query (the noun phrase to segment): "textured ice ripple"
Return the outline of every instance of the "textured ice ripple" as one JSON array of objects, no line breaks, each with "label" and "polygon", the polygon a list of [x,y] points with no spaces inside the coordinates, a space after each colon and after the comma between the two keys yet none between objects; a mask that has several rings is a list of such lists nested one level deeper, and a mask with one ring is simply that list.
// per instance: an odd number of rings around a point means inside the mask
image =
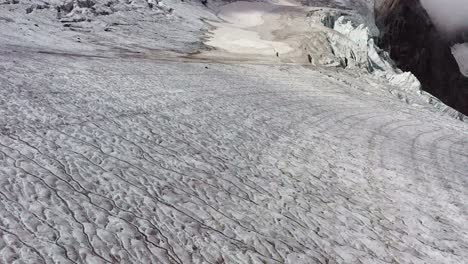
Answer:
[{"label": "textured ice ripple", "polygon": [[149,60],[73,58],[48,55],[3,55],[0,64],[0,263],[374,263],[461,263],[468,258],[467,194],[468,134],[467,125],[398,101],[391,95],[370,85],[366,78],[351,78],[347,72],[335,72],[332,79],[325,69],[310,69],[297,66],[277,66],[158,62]]}]

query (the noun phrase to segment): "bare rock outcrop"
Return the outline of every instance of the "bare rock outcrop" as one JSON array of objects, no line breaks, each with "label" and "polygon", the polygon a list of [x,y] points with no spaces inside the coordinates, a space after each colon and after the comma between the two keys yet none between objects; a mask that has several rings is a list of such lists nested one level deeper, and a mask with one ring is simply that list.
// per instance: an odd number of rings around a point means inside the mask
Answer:
[{"label": "bare rock outcrop", "polygon": [[439,32],[431,19],[419,0],[375,0],[375,9],[376,23],[380,30],[380,38],[379,45],[390,53],[390,55],[396,62],[398,67],[405,71],[410,71],[420,80],[423,89],[435,96],[448,105],[467,115],[468,111],[468,78],[461,73],[458,65],[452,53],[451,47],[454,43],[453,39],[448,38]]}]

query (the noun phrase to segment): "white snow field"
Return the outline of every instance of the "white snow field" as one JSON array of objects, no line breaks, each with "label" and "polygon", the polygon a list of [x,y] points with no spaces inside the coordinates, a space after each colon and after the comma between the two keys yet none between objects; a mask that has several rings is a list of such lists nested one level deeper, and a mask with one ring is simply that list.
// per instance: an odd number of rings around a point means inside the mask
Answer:
[{"label": "white snow field", "polygon": [[456,58],[460,68],[460,71],[466,76],[468,76],[468,43],[464,43],[462,44],[458,44],[453,47],[453,53]]},{"label": "white snow field", "polygon": [[[223,61],[222,49],[214,50],[212,60],[203,52],[200,59],[188,52],[201,46],[194,41],[209,27],[214,37],[212,24],[182,18],[191,11],[210,16],[202,4],[173,2],[174,15],[152,16],[150,23],[141,12],[161,12],[137,8],[125,10],[76,24],[87,31],[72,31],[68,25],[63,29],[50,10],[36,10],[41,16],[26,16],[22,3],[0,5],[0,17],[11,22],[0,24],[0,205],[0,263],[379,263],[466,263],[468,255],[468,123],[451,118],[421,98],[421,93],[395,86],[387,80],[360,70],[276,62],[247,63]],[[124,18],[134,26],[111,24]],[[104,31],[100,25],[112,25],[113,31]],[[210,23],[226,23],[212,16]]]}]

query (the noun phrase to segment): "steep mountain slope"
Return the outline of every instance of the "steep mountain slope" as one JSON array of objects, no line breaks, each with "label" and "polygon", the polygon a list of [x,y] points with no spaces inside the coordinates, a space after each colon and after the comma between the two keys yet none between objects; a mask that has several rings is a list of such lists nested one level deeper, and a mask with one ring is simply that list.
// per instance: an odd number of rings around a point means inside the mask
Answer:
[{"label": "steep mountain slope", "polygon": [[395,0],[386,1],[377,6],[377,24],[380,25],[382,38],[380,45],[389,51],[392,58],[396,60],[399,67],[406,71],[411,71],[421,82],[424,90],[427,91],[464,114],[468,115],[468,78],[462,74],[455,58],[452,53],[452,48],[453,42],[444,36],[438,31],[425,10],[422,6],[419,0],[409,0],[405,1]]},{"label": "steep mountain slope", "polygon": [[[28,9],[37,1],[3,1],[0,7],[0,207],[0,263],[462,263],[468,256],[467,200],[468,124],[450,117],[426,101],[431,99],[412,86],[410,74],[397,71],[379,48],[372,46],[372,30],[353,24],[368,19],[359,15],[367,4],[356,5],[353,1],[319,2],[307,6],[285,7],[285,2],[270,2],[267,13],[263,8],[251,16],[253,27],[234,23],[240,13],[228,13],[238,6],[217,2],[202,3],[190,2],[113,1],[105,15],[106,1],[74,1],[71,9],[57,17],[59,1],[49,3],[49,7]],[[308,62],[308,53],[286,55],[238,52],[230,46],[207,46],[221,35],[216,30],[229,24],[233,28],[239,29],[242,46],[249,38],[267,45],[278,42],[293,48],[305,38],[290,36],[257,21],[287,18],[302,33],[300,17],[311,23],[314,35],[328,41],[308,45],[324,52],[327,47],[334,52],[322,54],[339,63],[334,68]],[[362,54],[366,64],[360,64],[351,54]]]}]

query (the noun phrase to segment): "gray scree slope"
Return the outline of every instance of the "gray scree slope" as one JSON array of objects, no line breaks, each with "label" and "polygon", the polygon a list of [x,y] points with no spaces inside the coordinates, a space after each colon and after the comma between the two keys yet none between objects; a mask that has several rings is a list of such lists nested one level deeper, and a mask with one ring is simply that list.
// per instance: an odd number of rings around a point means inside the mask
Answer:
[{"label": "gray scree slope", "polygon": [[[150,53],[116,56],[110,48],[94,56],[77,48],[78,52],[39,52],[26,45],[14,45],[14,38],[3,38],[0,68],[0,263],[462,263],[468,259],[467,187],[468,163],[468,124],[441,115],[428,106],[408,104],[391,94],[392,86],[359,71],[296,65],[231,64],[154,59]],[[86,34],[67,31],[62,34]]]}]

